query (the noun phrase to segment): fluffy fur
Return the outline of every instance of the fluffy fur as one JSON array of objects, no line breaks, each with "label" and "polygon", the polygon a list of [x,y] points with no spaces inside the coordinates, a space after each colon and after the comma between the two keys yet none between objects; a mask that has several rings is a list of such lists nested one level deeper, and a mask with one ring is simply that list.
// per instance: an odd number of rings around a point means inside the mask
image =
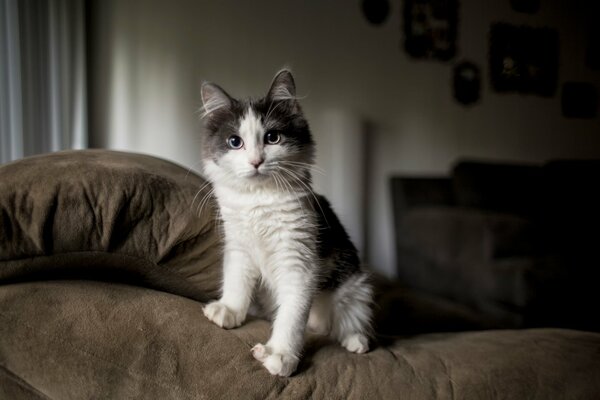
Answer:
[{"label": "fluffy fur", "polygon": [[240,326],[244,321],[251,306],[259,313],[273,319],[272,334],[267,343],[254,346],[252,353],[272,375],[289,376],[296,369],[302,349],[305,329],[334,338],[349,351],[360,353],[367,352],[370,328],[372,292],[365,273],[360,270],[357,252],[328,202],[311,190],[311,171],[313,167],[314,143],[307,123],[296,99],[294,81],[290,71],[284,70],[277,74],[267,95],[260,100],[236,100],[215,84],[205,83],[202,87],[206,133],[203,146],[203,163],[205,175],[212,184],[219,208],[225,235],[222,296],[204,307],[204,315],[218,326],[228,329]]}]

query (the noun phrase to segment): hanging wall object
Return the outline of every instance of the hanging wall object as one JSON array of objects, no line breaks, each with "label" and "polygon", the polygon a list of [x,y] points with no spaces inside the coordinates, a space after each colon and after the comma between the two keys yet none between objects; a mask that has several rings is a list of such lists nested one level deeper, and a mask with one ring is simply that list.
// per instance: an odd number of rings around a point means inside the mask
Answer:
[{"label": "hanging wall object", "polygon": [[533,94],[550,97],[555,94],[557,86],[558,64],[558,34],[556,30],[548,28],[535,28],[524,26],[518,26],[502,23],[497,23],[491,26],[490,37],[490,51],[489,56],[491,81],[494,89],[499,92],[518,92],[524,94]]},{"label": "hanging wall object", "polygon": [[480,97],[481,84],[480,71],[476,65],[470,62],[465,61],[455,66],[453,73],[453,86],[455,99],[460,103],[466,105],[470,105],[476,103]]},{"label": "hanging wall object", "polygon": [[540,0],[510,0],[510,3],[514,11],[532,14],[536,13],[540,7]]},{"label": "hanging wall object", "polygon": [[458,0],[404,0],[404,49],[411,57],[422,59],[436,59],[442,61],[447,61],[453,58],[456,53],[457,25],[458,11]]},{"label": "hanging wall object", "polygon": [[371,24],[376,25],[381,25],[388,17],[390,9],[390,5],[388,0],[362,0],[362,10],[365,17]]},{"label": "hanging wall object", "polygon": [[582,82],[568,82],[563,85],[562,90],[561,103],[563,115],[568,118],[592,118],[596,117],[598,108],[598,92],[595,86],[591,84]]}]

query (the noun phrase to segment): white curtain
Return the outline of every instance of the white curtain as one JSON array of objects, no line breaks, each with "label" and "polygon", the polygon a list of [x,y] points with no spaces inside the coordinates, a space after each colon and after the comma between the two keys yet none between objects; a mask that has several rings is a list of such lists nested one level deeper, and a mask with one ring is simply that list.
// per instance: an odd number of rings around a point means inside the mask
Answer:
[{"label": "white curtain", "polygon": [[78,149],[87,147],[86,71],[85,64],[85,0],[0,0],[0,164],[29,155],[66,149]]}]

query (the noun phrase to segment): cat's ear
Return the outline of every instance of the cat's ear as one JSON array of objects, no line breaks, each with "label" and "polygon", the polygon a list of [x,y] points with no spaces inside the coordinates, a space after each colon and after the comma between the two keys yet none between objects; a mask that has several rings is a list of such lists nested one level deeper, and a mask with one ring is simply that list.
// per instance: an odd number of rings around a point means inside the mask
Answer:
[{"label": "cat's ear", "polygon": [[219,86],[213,83],[209,82],[203,82],[201,88],[201,94],[203,105],[204,112],[203,113],[203,117],[207,116],[216,111],[222,109],[230,109],[233,101],[231,97]]},{"label": "cat's ear", "polygon": [[267,96],[270,100],[275,101],[296,101],[296,90],[294,80],[290,70],[284,69],[277,73],[273,80]]}]

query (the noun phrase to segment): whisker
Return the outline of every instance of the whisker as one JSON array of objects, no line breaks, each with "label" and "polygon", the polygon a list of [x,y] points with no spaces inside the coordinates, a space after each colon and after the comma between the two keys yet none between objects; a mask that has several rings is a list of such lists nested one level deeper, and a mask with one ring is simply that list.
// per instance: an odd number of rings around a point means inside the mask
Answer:
[{"label": "whisker", "polygon": [[298,195],[295,192],[291,186],[290,183],[285,180],[283,176],[281,176],[277,171],[276,173],[279,177],[281,180],[283,185],[287,185],[288,189],[286,187],[286,190],[289,194],[295,198],[301,210],[303,215],[307,215],[307,214]]},{"label": "whisker", "polygon": [[298,162],[294,161],[278,160],[273,162],[276,164],[279,164],[287,166],[304,170],[312,170],[321,174],[325,174],[325,170],[313,164]]},{"label": "whisker", "polygon": [[315,165],[306,163],[291,161],[286,161],[282,160],[276,162],[279,163],[286,165],[292,166],[296,168],[306,169],[307,170],[311,170],[320,174],[324,176],[326,175],[325,170]]},{"label": "whisker", "polygon": [[201,186],[201,187],[196,194],[193,199],[192,204],[191,202],[191,207],[193,207],[196,200],[198,196],[204,189],[210,185],[211,185],[211,182],[206,182],[205,184]]},{"label": "whisker", "polygon": [[199,204],[196,210],[196,215],[199,216],[202,214],[202,211],[207,204],[208,206],[208,203],[209,199],[214,196],[213,195],[215,190],[213,187],[202,199]]},{"label": "whisker", "polygon": [[191,166],[189,167],[185,176],[184,181],[187,180],[188,177],[192,169],[202,162],[202,160],[199,161],[195,163]]},{"label": "whisker", "polygon": [[324,219],[326,224],[329,226],[329,224],[326,217],[323,209],[320,204],[316,195],[309,185],[308,185],[304,182],[292,171],[286,168],[282,167],[281,166],[281,171],[288,173],[288,177],[289,176],[296,181],[306,188],[309,194],[311,194],[320,210],[321,214],[322,215]]}]

